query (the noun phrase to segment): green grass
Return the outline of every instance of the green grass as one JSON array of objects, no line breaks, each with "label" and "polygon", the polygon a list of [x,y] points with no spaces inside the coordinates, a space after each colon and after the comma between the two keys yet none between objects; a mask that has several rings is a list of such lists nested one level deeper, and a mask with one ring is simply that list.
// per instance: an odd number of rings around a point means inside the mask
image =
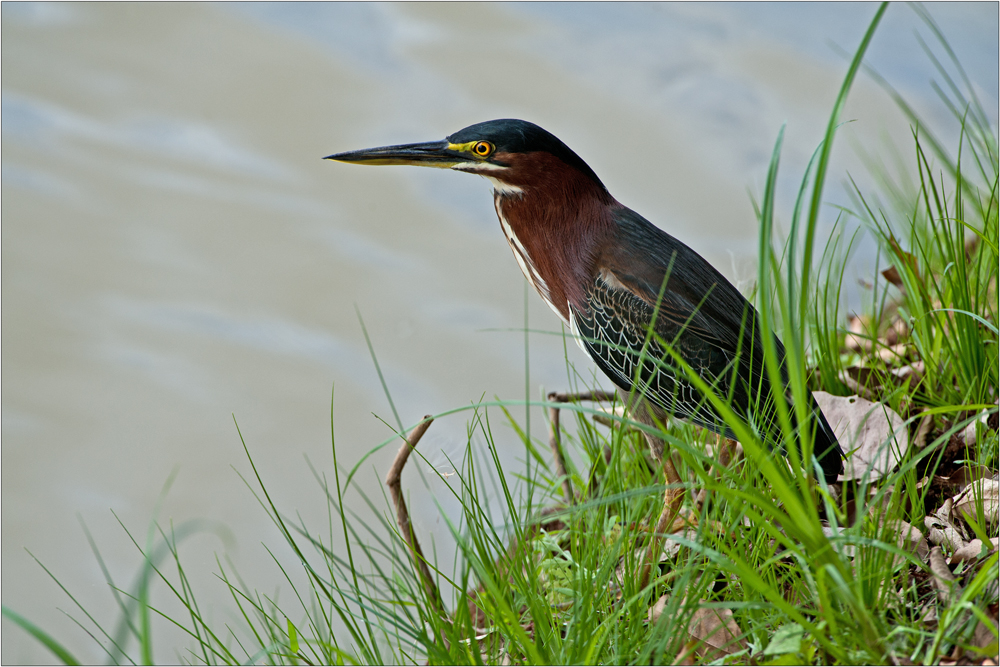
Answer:
[{"label": "green grass", "polygon": [[[865,392],[907,418],[911,434],[923,427],[923,445],[906,451],[897,469],[878,482],[850,484],[836,494],[799,463],[812,460],[807,438],[799,440],[786,409],[779,410],[791,467],[774,457],[717,395],[707,395],[741,438],[745,460],[713,471],[713,435],[679,422],[660,433],[673,450],[690,499],[705,489],[697,529],[673,537],[674,548],[645,587],[638,576],[664,488],[638,424],[617,416],[609,428],[593,422],[600,410],[590,404],[563,404],[561,438],[576,502],[566,505],[545,443],[530,439],[513,413],[546,401],[485,401],[435,417],[468,420],[467,448],[446,485],[460,511],[442,513],[458,549],[454,563],[427,557],[441,599],[420,580],[386,495],[370,499],[339,464],[334,440],[331,473],[313,472],[328,501],[328,524],[320,531],[282,513],[267,490],[265,470],[247,482],[296,558],[273,561],[287,579],[283,602],[249,588],[226,562],[218,561],[218,576],[231,593],[233,623],[214,623],[200,610],[178,551],[185,537],[206,527],[194,523],[162,531],[154,522],[144,543],[133,539],[145,562],[136,584],[124,590],[111,583],[120,611],[117,631],[108,631],[82,607],[89,624],[80,623],[114,662],[149,663],[153,657],[152,617],[160,616],[183,631],[191,645],[175,648],[177,660],[207,663],[327,664],[394,663],[658,663],[691,660],[757,664],[935,662],[975,649],[975,633],[996,600],[997,554],[958,567],[951,597],[936,592],[925,558],[896,545],[900,520],[920,528],[946,495],[927,480],[973,464],[997,471],[997,431],[978,425],[976,445],[945,458],[952,439],[985,410],[996,412],[998,379],[997,284],[997,141],[956,60],[938,68],[945,84],[937,89],[961,126],[953,157],[897,95],[913,126],[913,183],[869,157],[875,192],[854,188],[854,205],[838,212],[837,232],[821,249],[817,235],[829,162],[844,103],[885,6],[881,7],[852,60],[823,138],[804,175],[785,241],[775,242],[775,187],[782,148],[778,135],[764,191],[755,205],[761,227],[757,300],[765,325],[783,333],[797,422],[807,422],[807,392],[817,388],[847,396],[844,374],[864,363]],[[865,312],[872,352],[847,351],[842,308],[846,266],[859,237],[840,233],[853,220],[877,242],[883,266],[896,268],[896,285],[876,273]],[[520,436],[528,463],[523,474],[509,474],[501,465],[493,433],[509,427]],[[712,655],[697,640],[699,623],[714,617],[734,622],[736,642]],[[2,613],[68,664],[77,660],[59,641],[6,607]],[[895,318],[907,325],[900,354],[880,356],[880,336]],[[184,614],[172,614],[157,606],[150,593],[153,580],[163,581]],[[362,520],[348,509],[347,494],[357,494],[381,521]],[[926,369],[920,378],[896,383],[893,371],[919,363]],[[588,376],[567,365],[568,384],[576,391],[591,388]],[[968,525],[977,535],[996,535],[980,509]],[[412,464],[439,475],[416,448]],[[778,373],[773,348],[766,359],[770,373]],[[867,513],[853,510],[856,498],[867,498]],[[653,605],[663,610],[655,622],[649,621]]]}]

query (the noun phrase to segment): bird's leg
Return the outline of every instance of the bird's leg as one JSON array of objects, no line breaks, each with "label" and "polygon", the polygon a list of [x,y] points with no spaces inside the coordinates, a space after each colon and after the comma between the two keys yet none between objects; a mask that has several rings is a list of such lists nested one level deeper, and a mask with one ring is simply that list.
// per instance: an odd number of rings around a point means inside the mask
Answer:
[{"label": "bird's leg", "polygon": [[[652,455],[661,465],[666,483],[663,507],[653,532],[649,549],[641,569],[640,580],[640,587],[644,587],[648,583],[651,570],[659,561],[663,537],[670,533],[678,531],[689,525],[694,525],[696,518],[692,515],[685,517],[680,516],[685,491],[683,482],[675,467],[669,450],[663,440],[648,432],[644,432]],[[645,401],[637,401],[630,405],[632,417],[641,423],[660,428],[668,416],[662,413]]]},{"label": "bird's leg", "polygon": [[695,521],[696,517],[692,516],[685,518],[680,516],[685,491],[680,477],[675,468],[669,451],[664,448],[661,455],[661,462],[666,483],[663,508],[653,532],[649,549],[641,571],[640,587],[644,587],[648,583],[651,570],[659,561],[663,537],[667,534],[681,530]]},{"label": "bird's leg", "polygon": [[[720,435],[718,438],[716,450],[716,459],[710,472],[711,476],[717,478],[721,476],[722,469],[728,467],[736,451],[737,443],[733,440]],[[707,498],[707,488],[702,488],[698,493],[695,500],[695,505],[696,511],[699,511],[704,504]]]},{"label": "bird's leg", "polygon": [[687,525],[690,521],[679,516],[684,496],[684,490],[681,479],[674,466],[669,451],[665,451],[663,456],[662,465],[666,483],[666,488],[664,494],[664,505],[655,529],[655,535],[661,535],[679,531]]}]

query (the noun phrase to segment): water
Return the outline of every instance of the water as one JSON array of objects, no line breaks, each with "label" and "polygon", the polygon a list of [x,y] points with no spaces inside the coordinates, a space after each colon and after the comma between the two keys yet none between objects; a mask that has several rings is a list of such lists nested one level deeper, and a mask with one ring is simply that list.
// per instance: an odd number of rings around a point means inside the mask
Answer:
[{"label": "water", "polygon": [[[321,493],[304,458],[329,474],[331,389],[340,463],[348,467],[392,433],[371,412],[394,424],[354,309],[362,314],[401,420],[408,426],[424,415],[494,397],[524,398],[524,281],[499,231],[486,181],[436,170],[363,168],[322,162],[321,157],[340,150],[440,138],[470,123],[497,117],[524,117],[556,133],[592,166],[617,198],[690,244],[743,286],[753,277],[757,230],[747,190],[759,196],[777,131],[787,122],[780,189],[786,219],[800,172],[821,137],[847,63],[831,44],[853,52],[876,8],[868,4],[245,4],[3,4],[2,13],[3,602],[66,642],[82,660],[99,661],[104,655],[57,607],[83,617],[24,550],[43,561],[97,617],[110,625],[114,604],[78,520],[85,521],[118,585],[128,586],[140,560],[109,509],[143,542],[154,511],[164,525],[203,517],[228,527],[184,542],[182,556],[206,603],[227,598],[213,574],[215,552],[228,554],[250,584],[269,593],[282,582],[261,541],[286,557],[279,537],[236,472],[250,476],[233,416],[280,507],[319,527],[326,521]],[[912,31],[933,39],[908,7],[892,6],[873,42],[869,59],[949,141],[957,133],[927,83],[934,74]],[[997,5],[950,3],[930,6],[966,68],[995,125],[997,110]],[[846,170],[865,181],[849,139],[876,147],[884,131],[909,155],[909,130],[884,93],[861,77],[845,114],[854,120],[837,143],[829,197],[846,203],[839,184]],[[561,339],[531,335],[529,392],[567,387]],[[434,424],[420,447],[438,468],[463,452],[466,414]],[[416,529],[447,553],[447,533],[415,468],[403,476],[420,512]],[[2,662],[47,662],[51,656],[4,620]],[[377,497],[395,445],[370,457],[359,475]],[[497,414],[494,424],[508,470],[520,470],[522,453]],[[559,330],[550,311],[530,293],[527,318],[532,329]],[[185,641],[165,629],[155,648],[160,660],[174,660]],[[593,368],[572,345],[568,358],[587,373]],[[543,416],[535,413],[531,431],[544,438]],[[173,470],[177,477],[160,506],[157,499]]]}]

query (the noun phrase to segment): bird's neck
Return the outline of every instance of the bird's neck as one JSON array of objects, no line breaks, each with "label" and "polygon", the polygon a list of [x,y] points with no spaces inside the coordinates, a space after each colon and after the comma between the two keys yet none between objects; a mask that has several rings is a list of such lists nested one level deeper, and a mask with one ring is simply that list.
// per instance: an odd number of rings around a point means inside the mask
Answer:
[{"label": "bird's neck", "polygon": [[494,189],[495,207],[504,232],[522,272],[552,309],[566,322],[570,321],[570,305],[582,310],[586,309],[586,288],[594,280],[600,248],[613,233],[614,227],[611,210],[617,203],[606,190],[581,173],[552,158],[556,164],[549,165],[545,173],[533,178],[526,178],[521,182],[506,182]]}]

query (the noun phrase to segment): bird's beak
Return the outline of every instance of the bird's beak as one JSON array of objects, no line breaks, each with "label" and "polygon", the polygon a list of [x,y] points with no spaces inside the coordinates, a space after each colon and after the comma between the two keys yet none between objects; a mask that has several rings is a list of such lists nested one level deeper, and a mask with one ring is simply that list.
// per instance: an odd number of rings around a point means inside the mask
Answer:
[{"label": "bird's beak", "polygon": [[459,150],[459,146],[454,145],[445,140],[429,142],[382,147],[345,152],[327,156],[323,159],[352,163],[375,165],[410,165],[447,168],[474,160],[470,155]]}]

